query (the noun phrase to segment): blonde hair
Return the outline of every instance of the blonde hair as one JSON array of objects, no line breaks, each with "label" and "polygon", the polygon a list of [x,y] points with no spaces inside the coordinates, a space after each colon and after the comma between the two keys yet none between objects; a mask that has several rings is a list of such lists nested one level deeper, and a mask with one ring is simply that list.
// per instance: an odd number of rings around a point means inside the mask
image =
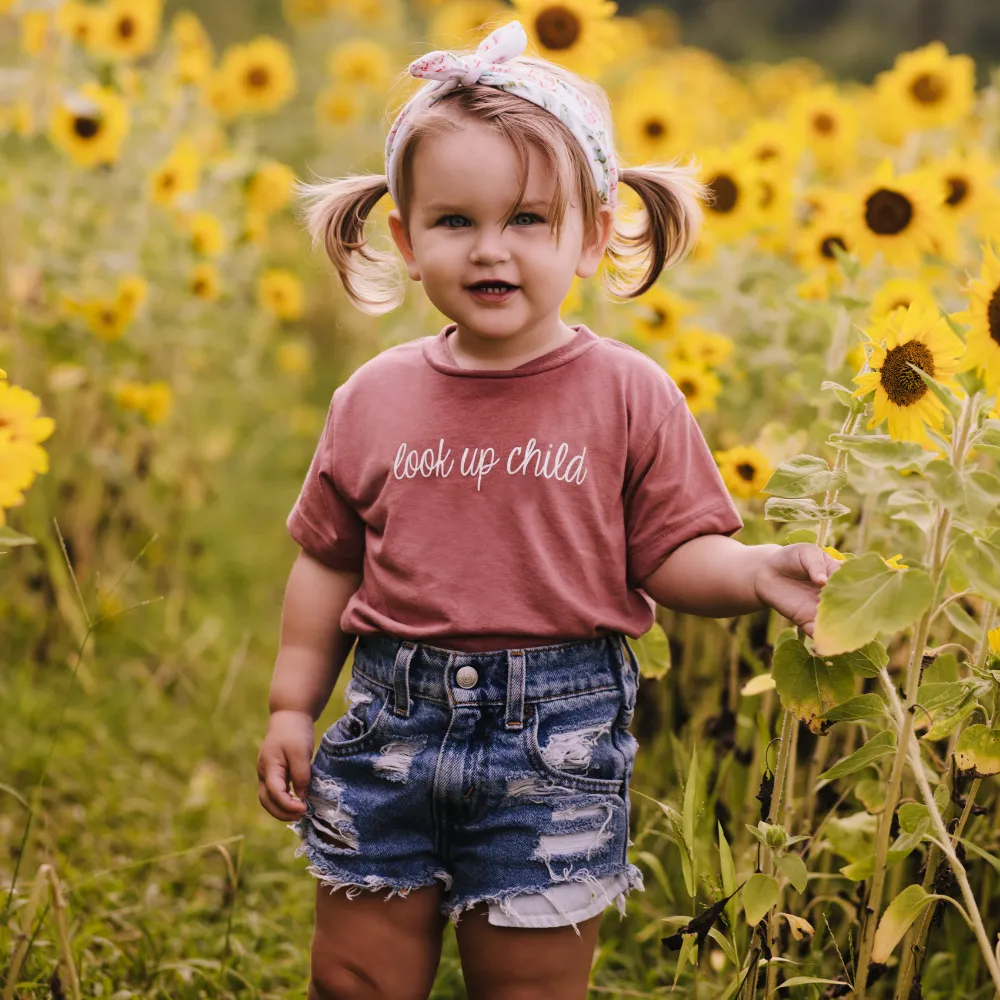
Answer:
[{"label": "blonde hair", "polygon": [[[567,187],[572,184],[581,195],[584,234],[594,235],[601,203],[587,157],[570,130],[553,114],[527,100],[489,86],[476,84],[451,90],[432,107],[417,113],[397,157],[397,206],[405,224],[410,212],[412,161],[421,138],[461,129],[463,120],[474,120],[493,128],[509,142],[520,163],[520,189],[511,210],[512,216],[526,189],[529,145],[537,150],[557,177],[550,213],[550,230],[558,238],[568,204]],[[699,165],[674,162],[625,167],[619,157],[619,181],[634,189],[643,204],[637,217],[617,217],[605,253],[611,263],[600,278],[604,291],[614,298],[632,299],[649,289],[663,271],[681,261],[697,244],[703,217],[700,202],[711,198],[711,190],[698,180]],[[390,190],[385,175],[355,173],[344,178],[297,184],[303,222],[316,247],[322,243],[351,301],[361,310],[374,316],[393,310],[403,301],[405,281],[397,254],[376,250],[365,238],[365,224],[374,207]],[[562,77],[592,98],[604,117],[608,136],[613,136],[610,103],[602,87],[546,60],[521,54],[509,63],[541,67]]]}]

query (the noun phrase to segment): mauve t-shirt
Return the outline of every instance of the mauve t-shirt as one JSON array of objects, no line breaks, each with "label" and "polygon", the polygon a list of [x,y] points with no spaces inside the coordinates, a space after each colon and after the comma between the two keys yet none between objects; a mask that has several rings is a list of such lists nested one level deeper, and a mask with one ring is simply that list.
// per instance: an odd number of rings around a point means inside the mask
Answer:
[{"label": "mauve t-shirt", "polygon": [[326,422],[300,494],[286,522],[291,535],[305,551],[331,568],[364,573],[361,585],[343,610],[340,627],[347,634],[379,633],[464,651],[529,647],[620,632],[637,639],[653,625],[655,603],[639,586],[681,543],[703,534],[731,535],[744,525],[682,392],[662,367],[639,350],[578,325],[572,340],[513,369],[479,370],[459,367],[448,343],[456,325],[448,324],[441,332],[391,347],[363,364],[333,394]]}]

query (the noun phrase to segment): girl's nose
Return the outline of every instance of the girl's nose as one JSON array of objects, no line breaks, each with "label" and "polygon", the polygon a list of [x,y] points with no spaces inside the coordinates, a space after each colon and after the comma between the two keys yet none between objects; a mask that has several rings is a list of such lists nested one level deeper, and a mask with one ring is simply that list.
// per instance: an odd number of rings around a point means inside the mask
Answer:
[{"label": "girl's nose", "polygon": [[470,253],[470,259],[473,263],[490,265],[502,262],[510,259],[510,253],[505,244],[503,235],[499,230],[491,229],[482,229],[479,237],[475,242]]}]

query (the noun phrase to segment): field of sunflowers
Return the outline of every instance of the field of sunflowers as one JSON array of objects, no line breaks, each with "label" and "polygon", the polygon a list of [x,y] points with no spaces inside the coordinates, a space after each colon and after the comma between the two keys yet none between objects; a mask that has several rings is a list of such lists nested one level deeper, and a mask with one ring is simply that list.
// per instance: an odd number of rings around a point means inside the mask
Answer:
[{"label": "field of sunflowers", "polygon": [[[293,856],[297,838],[258,806],[254,762],[265,728],[283,585],[296,551],[284,529],[335,387],[358,365],[394,343],[437,333],[445,320],[412,284],[404,308],[373,320],[351,309],[294,217],[294,180],[381,169],[383,127],[415,83],[400,72],[431,47],[471,45],[507,17],[520,18],[536,51],[600,81],[611,95],[623,162],[695,157],[713,194],[698,251],[635,302],[609,302],[587,281],[572,288],[563,315],[648,352],[682,387],[745,518],[744,543],[815,541],[844,563],[826,586],[812,639],[773,614],[702,620],[660,608],[653,631],[633,643],[641,661],[632,857],[647,876],[623,923],[609,909],[592,974],[592,997],[994,998],[1000,984],[1000,514],[1000,256],[1000,74],[936,43],[901,54],[868,85],[834,81],[809,60],[733,66],[684,43],[670,14],[653,8],[625,18],[606,0],[285,0],[282,29],[218,48],[195,13],[165,15],[159,0],[0,0],[0,705],[0,998],[304,996],[315,884]],[[434,997],[464,997],[454,935],[449,927]],[[341,714],[346,668],[320,726]],[[372,239],[384,240],[388,200],[377,208]]]}]

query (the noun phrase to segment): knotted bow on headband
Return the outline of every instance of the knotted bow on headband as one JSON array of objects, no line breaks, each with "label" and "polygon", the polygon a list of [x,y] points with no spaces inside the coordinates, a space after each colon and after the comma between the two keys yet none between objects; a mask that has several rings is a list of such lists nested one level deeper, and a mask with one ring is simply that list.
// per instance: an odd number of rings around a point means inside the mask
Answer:
[{"label": "knotted bow on headband", "polygon": [[614,206],[617,201],[618,170],[613,148],[600,110],[585,94],[555,74],[541,67],[512,64],[508,61],[524,52],[528,37],[519,21],[511,21],[492,32],[471,55],[461,56],[449,51],[434,51],[412,62],[408,68],[412,76],[430,81],[401,110],[389,132],[386,143],[386,169],[390,195],[398,205],[395,180],[396,155],[411,127],[415,110],[428,108],[457,87],[476,84],[492,86],[536,104],[556,116],[572,133],[587,156],[601,200]]}]

